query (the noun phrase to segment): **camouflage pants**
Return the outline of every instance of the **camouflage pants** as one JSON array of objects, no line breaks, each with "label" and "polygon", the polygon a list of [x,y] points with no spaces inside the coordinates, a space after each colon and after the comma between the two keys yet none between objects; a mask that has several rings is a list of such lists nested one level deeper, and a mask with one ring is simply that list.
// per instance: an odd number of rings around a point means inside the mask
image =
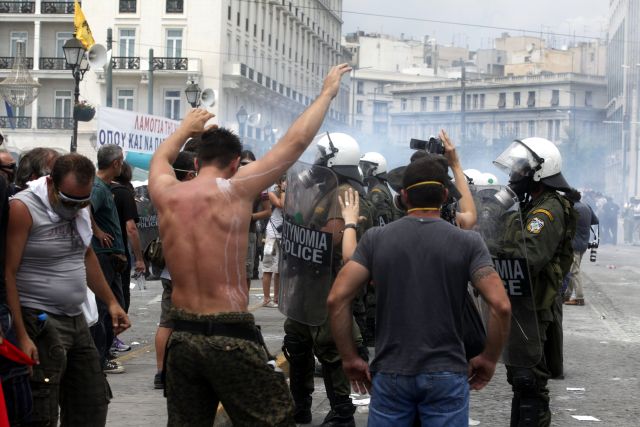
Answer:
[{"label": "camouflage pants", "polygon": [[[212,426],[216,415],[218,403],[222,403],[234,426],[295,426],[293,419],[293,403],[284,376],[271,368],[267,363],[267,354],[260,344],[248,340],[223,336],[210,336],[184,331],[174,331],[169,339],[166,356],[166,390],[169,426]],[[225,313],[214,315],[197,315],[172,308],[171,315],[172,320],[210,321],[228,324],[254,325],[254,316],[249,313]]]}]

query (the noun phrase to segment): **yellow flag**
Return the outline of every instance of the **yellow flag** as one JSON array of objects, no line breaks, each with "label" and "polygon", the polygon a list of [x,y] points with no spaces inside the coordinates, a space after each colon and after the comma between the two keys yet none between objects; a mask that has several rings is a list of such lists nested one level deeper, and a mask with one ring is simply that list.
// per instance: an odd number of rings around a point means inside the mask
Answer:
[{"label": "yellow flag", "polygon": [[77,0],[75,0],[74,26],[75,28],[75,37],[83,44],[86,49],[88,49],[94,45],[95,41],[93,37],[87,21],[85,17]]}]

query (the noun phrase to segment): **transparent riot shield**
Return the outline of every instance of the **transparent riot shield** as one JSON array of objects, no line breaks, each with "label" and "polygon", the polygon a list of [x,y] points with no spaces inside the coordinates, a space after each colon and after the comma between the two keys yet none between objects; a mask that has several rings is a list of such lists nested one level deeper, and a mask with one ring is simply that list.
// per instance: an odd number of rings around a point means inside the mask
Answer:
[{"label": "transparent riot shield", "polygon": [[338,184],[336,175],[328,168],[298,162],[291,167],[288,172],[281,244],[279,310],[288,317],[299,322],[314,326],[322,325],[327,317],[326,302],[333,278],[333,268],[334,247],[340,240],[335,229],[336,218],[340,217],[340,210],[337,198],[337,190]]},{"label": "transparent riot shield", "polygon": [[[528,265],[523,221],[518,203],[513,203],[514,195],[508,187],[496,185],[494,186],[473,186],[472,191],[477,210],[478,218],[475,230],[482,235],[493,258],[495,268],[502,279],[511,303],[512,312],[510,333],[502,355],[503,362],[507,365],[519,367],[532,367],[538,363],[542,355],[535,303]],[[481,301],[477,301],[484,319],[488,319],[488,308]]]},{"label": "transparent riot shield", "polygon": [[137,225],[140,241],[141,249],[144,250],[150,242],[159,236],[157,217],[157,212],[150,199],[147,185],[142,185],[135,188],[135,199],[139,221]]}]

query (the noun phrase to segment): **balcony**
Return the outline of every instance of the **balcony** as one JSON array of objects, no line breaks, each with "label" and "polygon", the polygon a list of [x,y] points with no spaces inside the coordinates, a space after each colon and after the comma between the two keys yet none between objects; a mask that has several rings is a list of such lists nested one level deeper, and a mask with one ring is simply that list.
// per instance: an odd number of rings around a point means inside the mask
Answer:
[{"label": "balcony", "polygon": [[72,68],[68,66],[64,57],[60,58],[61,57],[41,57],[39,61],[39,66],[41,70],[71,70]]},{"label": "balcony", "polygon": [[69,130],[73,129],[74,122],[72,117],[38,117],[37,124],[39,129],[69,129]]},{"label": "balcony", "polygon": [[[5,69],[10,69],[13,67],[15,58],[13,57],[0,57],[0,70]],[[33,69],[33,58],[31,57],[28,57],[24,58],[28,69]]]},{"label": "balcony", "polygon": [[35,14],[35,1],[0,1],[0,14]]},{"label": "balcony", "polygon": [[20,116],[12,117],[4,116],[0,116],[0,128],[9,129],[9,128],[22,129],[30,129],[32,121],[30,117]]},{"label": "balcony", "polygon": [[51,1],[42,1],[41,4],[41,14],[74,14],[74,3],[70,2],[58,1],[59,2]]},{"label": "balcony", "polygon": [[153,58],[153,70],[179,70],[188,71],[188,58],[161,57]]},{"label": "balcony", "polygon": [[112,65],[112,69],[117,70],[140,70],[140,57],[112,57],[111,61]]}]

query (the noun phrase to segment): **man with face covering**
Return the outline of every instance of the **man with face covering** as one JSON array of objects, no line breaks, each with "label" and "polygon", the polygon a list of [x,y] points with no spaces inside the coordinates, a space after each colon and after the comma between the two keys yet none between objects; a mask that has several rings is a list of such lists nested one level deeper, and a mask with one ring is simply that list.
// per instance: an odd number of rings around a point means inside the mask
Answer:
[{"label": "man with face covering", "polygon": [[112,320],[108,327],[118,334],[130,326],[128,317],[117,301],[106,282],[95,253],[90,244],[92,235],[89,208],[95,169],[90,160],[78,154],[69,154],[58,158],[50,175],[31,182],[28,189],[18,193],[10,203],[7,245],[6,278],[7,299],[12,312],[19,346],[28,355],[40,363],[33,367],[31,380],[34,407],[31,422],[35,425],[57,425],[59,405],[61,425],[105,425],[110,392],[100,366],[99,357],[91,337],[81,306],[87,296],[87,285],[106,306]]},{"label": "man with face covering", "polygon": [[[515,216],[508,220],[500,251],[503,256],[526,257],[530,274],[540,340],[544,353],[533,367],[507,366],[507,376],[515,394],[512,401],[511,427],[550,426],[551,417],[547,380],[557,375],[553,368],[561,365],[562,352],[561,343],[551,339],[557,323],[561,321],[561,301],[558,307],[559,295],[563,277],[568,273],[573,260],[572,240],[576,230],[576,216],[571,203],[557,191],[568,192],[571,188],[561,173],[562,161],[559,150],[551,141],[537,137],[514,141],[493,163],[509,175],[509,187],[518,198],[523,220],[522,224]],[[512,352],[540,352],[539,348],[507,348]],[[504,201],[511,197],[500,191],[495,197]],[[525,254],[522,247],[517,243],[524,241]]]}]

